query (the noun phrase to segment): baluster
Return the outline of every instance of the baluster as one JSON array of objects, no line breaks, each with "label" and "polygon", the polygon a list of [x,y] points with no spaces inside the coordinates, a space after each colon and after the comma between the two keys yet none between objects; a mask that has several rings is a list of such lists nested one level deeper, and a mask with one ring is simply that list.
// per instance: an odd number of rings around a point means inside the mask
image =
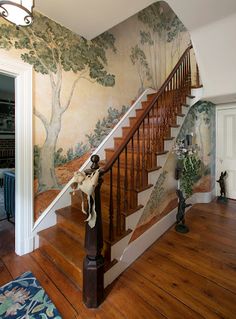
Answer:
[{"label": "baluster", "polygon": [[180,109],[182,114],[182,105],[184,101],[183,98],[184,100],[184,65],[182,61],[180,65],[181,73],[181,104]]},{"label": "baluster", "polygon": [[145,148],[145,121],[143,121],[142,124],[142,179],[141,184],[142,182],[142,187],[144,187],[145,183],[145,172],[146,174],[145,169],[145,153],[146,149]]},{"label": "baluster", "polygon": [[113,198],[113,170],[111,166],[110,171],[110,194],[109,211],[109,239],[110,241],[114,241],[114,215]]},{"label": "baluster", "polygon": [[181,76],[180,78],[181,70],[179,65],[178,72],[178,88],[177,93],[178,91],[178,113],[182,113],[180,112],[181,102]]},{"label": "baluster", "polygon": [[147,157],[146,164],[146,168],[151,168],[150,159],[150,152],[151,154],[150,147],[150,116],[148,112],[147,117],[147,144],[146,159]]},{"label": "baluster", "polygon": [[[188,56],[189,62],[189,83],[188,92],[189,96],[191,94],[192,80],[192,75],[191,70],[192,72],[191,61],[190,51]],[[200,80],[198,66],[197,67],[197,80],[200,87]]]},{"label": "baluster", "polygon": [[171,133],[170,126],[172,122],[171,118],[172,114],[171,98],[171,81],[169,81],[167,85],[167,100],[168,116],[168,135],[171,136]]},{"label": "baluster", "polygon": [[[95,227],[91,229],[87,222],[86,224],[85,237],[85,244],[86,256],[83,263],[83,301],[88,308],[97,308],[102,302],[104,298],[104,259],[101,253],[103,246],[103,231],[102,226],[101,205],[100,190],[102,182],[102,178],[100,176],[97,186],[95,190],[95,204],[97,216]],[[87,174],[90,174],[99,168],[99,156],[93,155],[91,158],[92,164],[91,169],[86,171]]]},{"label": "baluster", "polygon": [[185,55],[183,63],[184,73],[184,84],[183,82],[184,88],[184,103],[186,102],[186,98],[187,92],[186,88],[187,86],[187,79],[188,81],[187,77],[187,73],[186,69],[187,65],[187,60]]},{"label": "baluster", "polygon": [[127,145],[125,148],[125,169],[124,186],[124,213],[126,214],[128,210],[128,171],[127,167],[128,163],[127,156]]},{"label": "baluster", "polygon": [[170,88],[171,92],[170,100],[171,102],[170,101],[171,105],[171,124],[174,124],[174,120],[175,116],[174,115],[175,111],[174,96],[174,77],[175,79],[174,75],[171,80]]},{"label": "baluster", "polygon": [[156,152],[155,135],[155,128],[157,125],[157,123],[155,119],[155,104],[152,108],[152,125],[151,142],[151,166],[154,167],[156,166]]},{"label": "baluster", "polygon": [[140,130],[139,132],[140,128],[139,126],[137,133],[137,159],[136,163],[137,165],[136,180],[136,185],[137,189],[140,189]]},{"label": "baluster", "polygon": [[119,237],[121,234],[121,208],[120,210],[121,203],[120,186],[120,157],[118,157],[117,162],[117,188],[116,201],[117,206],[116,223],[116,232]]},{"label": "baluster", "polygon": [[[178,92],[177,83],[178,81],[177,72],[175,74],[175,114],[179,113],[178,112],[178,97],[177,90]],[[176,121],[176,116],[175,119]]]},{"label": "baluster", "polygon": [[135,192],[134,177],[135,173],[134,162],[134,141],[132,136],[131,143],[131,184],[130,201],[130,208],[132,209],[134,206],[135,196]]}]

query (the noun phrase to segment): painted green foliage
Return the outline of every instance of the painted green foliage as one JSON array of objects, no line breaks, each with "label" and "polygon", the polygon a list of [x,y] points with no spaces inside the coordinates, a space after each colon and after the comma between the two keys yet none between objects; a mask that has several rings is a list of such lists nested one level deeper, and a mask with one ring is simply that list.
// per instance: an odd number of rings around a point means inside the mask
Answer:
[{"label": "painted green foliage", "polygon": [[[91,133],[86,135],[88,142],[86,143],[81,142],[77,143],[75,147],[71,147],[67,150],[65,155],[63,148],[59,148],[54,154],[54,166],[57,167],[66,163],[72,160],[80,157],[92,149],[96,148],[111,131],[118,122],[127,111],[129,107],[123,106],[121,110],[115,108],[109,107],[107,116],[102,119],[97,121],[94,131]],[[39,168],[40,148],[38,145],[34,145],[34,176],[38,178],[39,174]]]},{"label": "painted green foliage", "polygon": [[[193,106],[189,112],[187,117],[184,122],[180,132],[177,139],[185,139],[186,134],[193,133],[195,137],[195,141],[197,144],[199,149],[197,155],[193,156],[190,161],[187,161],[183,171],[182,177],[180,181],[180,188],[184,191],[186,198],[192,195],[193,186],[200,180],[202,176],[206,176],[214,173],[214,165],[215,143],[215,108],[213,103],[206,101],[199,101]],[[203,135],[207,131],[207,136]]]},{"label": "painted green foliage", "polygon": [[88,139],[89,144],[91,148],[95,148],[99,146],[99,145],[103,140],[111,131],[118,122],[127,111],[128,107],[124,106],[123,105],[121,111],[115,108],[111,108],[113,107],[108,108],[108,115],[101,120],[97,120],[96,126],[93,133],[85,135]]},{"label": "painted green foliage", "polygon": [[165,183],[168,173],[168,172],[164,170],[160,175],[155,186],[148,202],[145,208],[142,216],[140,219],[139,224],[140,224],[146,221],[146,219],[150,218],[150,216],[154,213],[157,206],[155,205],[159,204],[163,197],[165,190]]},{"label": "painted green foliage", "polygon": [[173,60],[176,54],[180,55],[181,34],[186,31],[185,27],[171,9],[164,2],[156,2],[138,14],[138,18],[144,26],[144,30],[140,30],[140,43],[131,48],[131,52],[130,57],[132,62],[136,67],[140,80],[141,86],[140,91],[143,91],[145,79],[154,88],[156,89],[160,87],[162,79],[166,77],[166,43],[172,43],[171,50],[171,65],[173,68]]},{"label": "painted green foliage", "polygon": [[[29,27],[16,29],[13,25],[3,23],[0,27],[0,48],[9,50],[13,48],[21,51],[21,57],[23,61],[32,65],[35,71],[45,75],[49,76],[51,85],[52,99],[49,106],[51,107],[51,115],[50,119],[47,118],[37,110],[35,105],[34,111],[35,115],[40,119],[46,132],[46,139],[40,150],[38,161],[39,171],[38,177],[39,185],[39,191],[43,191],[49,189],[58,188],[58,182],[55,173],[54,157],[58,136],[61,129],[61,123],[62,117],[70,105],[77,84],[82,80],[99,83],[103,86],[114,86],[115,82],[115,76],[107,72],[105,67],[107,63],[106,52],[109,49],[116,51],[115,42],[113,35],[109,33],[105,33],[93,41],[88,41],[44,16],[35,13],[33,25]],[[63,79],[63,71],[75,73],[75,77],[68,95],[66,102],[62,103],[61,98],[61,91]]]},{"label": "painted green foliage", "polygon": [[[209,176],[214,180],[215,164],[215,107],[213,103],[206,101],[199,101],[190,109],[188,115],[187,115],[179,133],[177,137],[178,140],[183,140],[187,134],[193,133],[195,138],[195,142],[198,143],[198,148],[199,148],[197,156],[192,160],[196,162],[196,169],[194,174],[182,181],[182,186],[185,190],[189,189],[190,193],[187,191],[186,197],[191,195],[191,190],[202,177]],[[141,217],[138,225],[144,224],[151,218],[160,213],[157,209],[164,200],[167,200],[168,205],[168,195],[170,184],[166,182],[175,173],[166,168],[169,167],[175,167],[175,165],[171,165],[167,162],[164,167],[164,171],[159,177],[153,191]],[[187,161],[186,166],[187,175],[193,173],[191,163]],[[176,161],[175,157],[171,156],[166,160],[169,161]]]}]

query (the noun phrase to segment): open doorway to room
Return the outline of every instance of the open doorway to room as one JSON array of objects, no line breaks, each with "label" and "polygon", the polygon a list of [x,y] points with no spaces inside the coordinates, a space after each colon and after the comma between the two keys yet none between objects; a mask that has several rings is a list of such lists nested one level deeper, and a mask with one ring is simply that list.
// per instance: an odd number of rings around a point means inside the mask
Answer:
[{"label": "open doorway to room", "polygon": [[0,256],[1,256],[14,250],[15,246],[15,171],[15,78],[0,73]]}]

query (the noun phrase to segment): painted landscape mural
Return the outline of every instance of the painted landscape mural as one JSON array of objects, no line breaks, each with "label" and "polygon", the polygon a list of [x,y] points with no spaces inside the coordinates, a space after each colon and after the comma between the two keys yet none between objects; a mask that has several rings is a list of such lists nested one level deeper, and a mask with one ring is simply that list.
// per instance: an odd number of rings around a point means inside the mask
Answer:
[{"label": "painted landscape mural", "polygon": [[0,59],[11,57],[32,65],[33,69],[34,137],[34,158],[35,220],[42,213],[88,157],[93,149],[96,148],[130,106],[132,100],[136,99],[147,87],[158,89],[174,66],[190,41],[189,35],[184,26],[166,3],[161,1],[154,4],[135,15],[93,40],[88,41],[55,22],[36,12],[34,22],[31,27],[17,29],[2,19],[0,21]]},{"label": "painted landscape mural", "polygon": [[[193,193],[202,192],[209,192],[214,188],[215,180],[215,114],[215,106],[210,102],[198,101],[191,109],[185,119],[178,136],[176,140],[184,140],[187,134],[193,134],[193,142],[197,147],[197,153],[194,155],[196,159],[200,163],[198,172],[196,176],[192,176],[193,180]],[[142,234],[149,228],[175,208],[178,204],[176,193],[176,190],[178,186],[177,180],[175,178],[175,170],[177,163],[177,158],[174,152],[171,151],[163,168],[163,171],[159,177],[147,204],[140,219],[136,229],[130,241],[134,240]],[[180,182],[180,190],[181,188],[181,180]]]}]

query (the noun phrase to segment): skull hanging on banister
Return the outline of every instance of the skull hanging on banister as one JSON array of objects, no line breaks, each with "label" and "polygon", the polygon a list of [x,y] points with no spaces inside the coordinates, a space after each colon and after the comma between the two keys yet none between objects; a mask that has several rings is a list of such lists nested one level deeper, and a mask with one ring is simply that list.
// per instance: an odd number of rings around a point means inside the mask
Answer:
[{"label": "skull hanging on banister", "polygon": [[[73,195],[77,189],[81,191],[82,205],[82,212],[87,215],[88,213],[88,218],[84,221],[88,221],[89,226],[92,228],[96,227],[95,226],[97,217],[95,203],[95,191],[97,184],[98,186],[99,172],[99,168],[90,175],[86,175],[85,173],[79,171],[75,172],[71,186],[73,190]],[[87,213],[84,207],[84,199],[82,193],[86,194],[87,195],[88,207],[88,211]],[[91,204],[90,200],[92,196],[92,201],[93,203],[91,208]]]}]

